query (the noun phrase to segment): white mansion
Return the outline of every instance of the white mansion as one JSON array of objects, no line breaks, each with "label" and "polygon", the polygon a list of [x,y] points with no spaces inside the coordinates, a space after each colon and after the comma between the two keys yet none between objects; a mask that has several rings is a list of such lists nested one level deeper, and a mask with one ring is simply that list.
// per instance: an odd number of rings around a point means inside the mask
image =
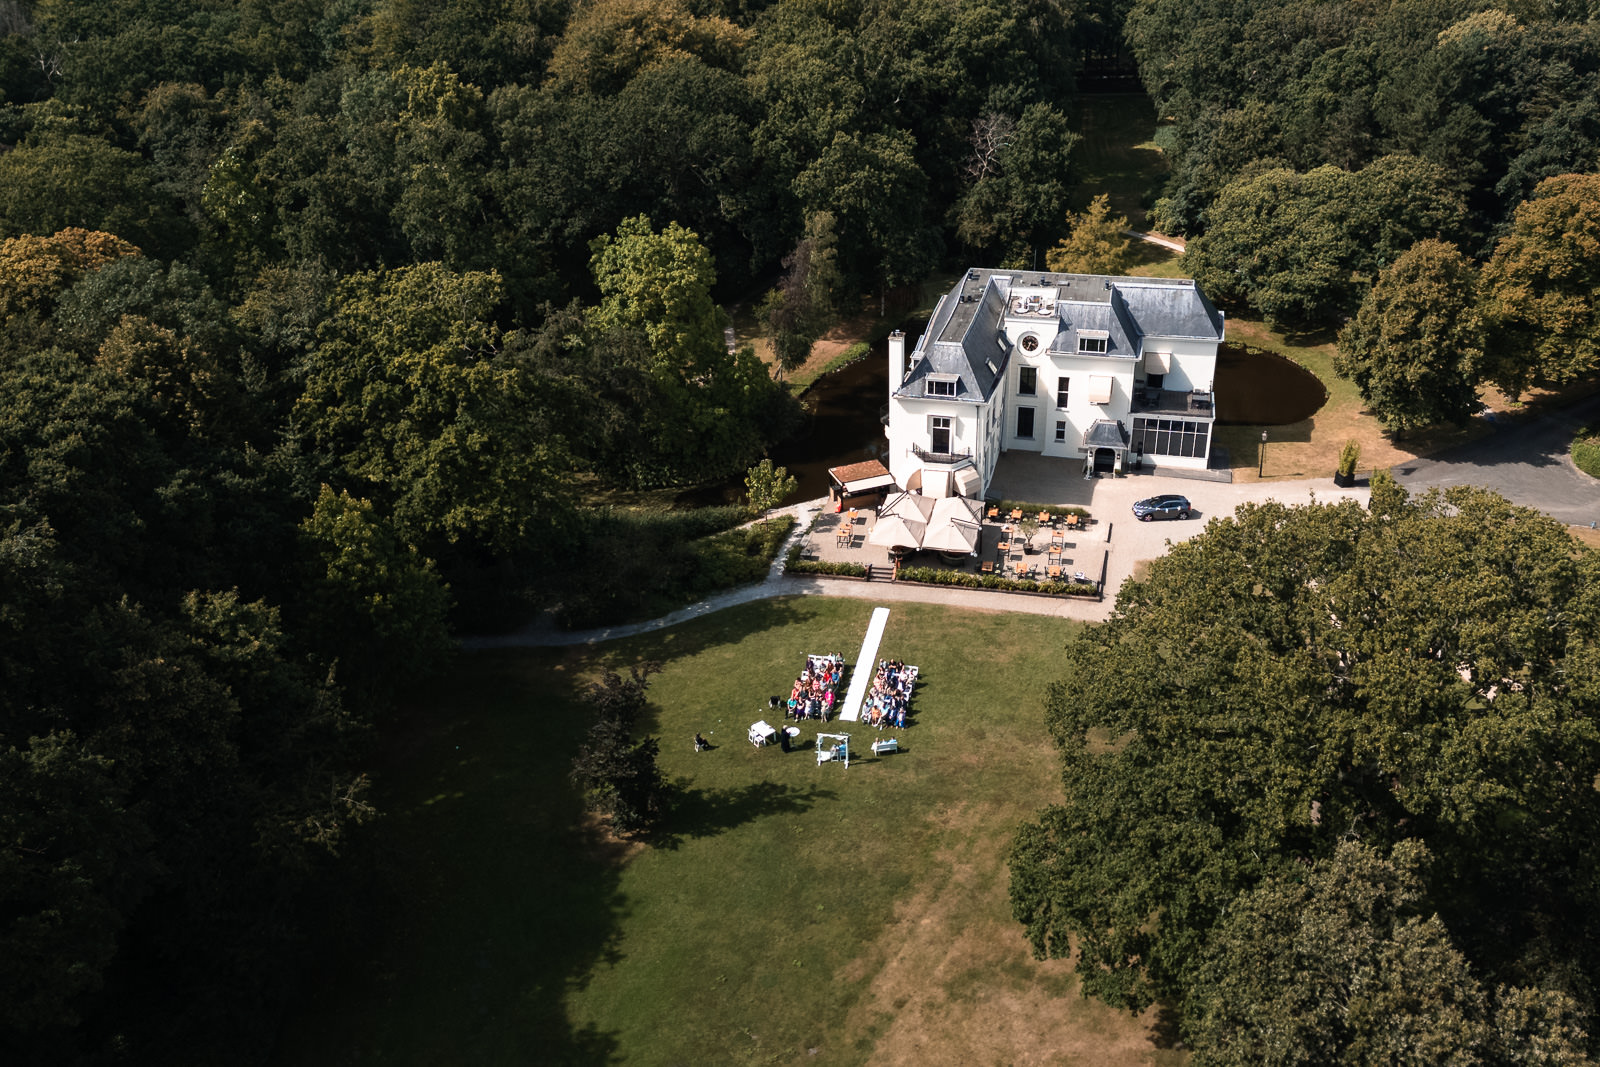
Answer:
[{"label": "white mansion", "polygon": [[1216,410],[1213,388],[1218,348],[1224,337],[1224,318],[1192,280],[1096,276],[972,269],[940,301],[907,366],[904,334],[897,331],[889,340],[888,466],[899,486],[933,495],[981,496],[987,491],[999,455],[1005,450],[1025,450],[1080,462],[1084,471],[1121,470],[1137,462],[1165,467],[1206,468]]}]

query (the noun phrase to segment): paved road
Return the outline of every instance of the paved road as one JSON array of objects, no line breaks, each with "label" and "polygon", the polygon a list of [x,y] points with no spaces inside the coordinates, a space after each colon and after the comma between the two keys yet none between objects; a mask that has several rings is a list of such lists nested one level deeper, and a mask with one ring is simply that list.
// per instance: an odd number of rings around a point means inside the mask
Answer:
[{"label": "paved road", "polygon": [[1467,484],[1489,487],[1515,503],[1535,508],[1569,524],[1587,525],[1600,520],[1600,483],[1577,469],[1570,459],[1569,446],[1574,432],[1600,417],[1600,393],[1559,411],[1522,421],[1501,423],[1493,435],[1393,469],[1397,480],[1410,491]]}]

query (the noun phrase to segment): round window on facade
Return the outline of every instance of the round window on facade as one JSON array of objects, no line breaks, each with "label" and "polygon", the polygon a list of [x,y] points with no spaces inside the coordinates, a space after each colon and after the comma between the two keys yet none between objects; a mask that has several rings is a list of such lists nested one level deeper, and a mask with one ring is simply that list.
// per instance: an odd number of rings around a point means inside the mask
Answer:
[{"label": "round window on facade", "polygon": [[1030,333],[1024,335],[1019,342],[1021,348],[1026,352],[1030,353],[1036,351],[1039,346],[1039,338],[1035,335]]}]

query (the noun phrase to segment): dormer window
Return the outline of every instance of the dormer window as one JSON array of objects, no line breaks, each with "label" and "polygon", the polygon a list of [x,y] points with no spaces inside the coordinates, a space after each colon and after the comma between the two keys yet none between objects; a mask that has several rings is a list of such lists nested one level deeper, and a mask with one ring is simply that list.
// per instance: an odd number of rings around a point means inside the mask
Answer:
[{"label": "dormer window", "polygon": [[1078,335],[1078,349],[1079,353],[1098,354],[1105,354],[1108,349],[1108,332],[1097,330],[1079,330]]},{"label": "dormer window", "polygon": [[926,380],[926,392],[927,396],[950,397],[956,396],[959,379],[955,376],[949,375],[929,375]]}]

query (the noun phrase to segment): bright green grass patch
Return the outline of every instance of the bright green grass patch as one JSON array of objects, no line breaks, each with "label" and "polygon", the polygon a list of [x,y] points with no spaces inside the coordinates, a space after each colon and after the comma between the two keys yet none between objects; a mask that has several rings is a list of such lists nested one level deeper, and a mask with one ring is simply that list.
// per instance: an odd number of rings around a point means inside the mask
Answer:
[{"label": "bright green grass patch", "polygon": [[858,341],[846,348],[814,372],[797,372],[788,382],[789,391],[798,396],[802,394],[820,379],[853,363],[872,355],[872,344],[893,330],[886,324],[879,324],[881,329],[874,327],[870,341]]},{"label": "bright green grass patch", "polygon": [[1591,427],[1573,438],[1571,446],[1571,453],[1574,463],[1584,472],[1592,477],[1600,478],[1600,428]]},{"label": "bright green grass patch", "polygon": [[[886,1020],[877,1016],[844,1033],[840,1025],[874,984],[873,947],[888,943],[896,905],[919,893],[942,893],[941,915],[954,937],[976,922],[1014,933],[1017,960],[1027,953],[1001,899],[951,886],[951,857],[976,857],[996,872],[1016,826],[1058,795],[1059,766],[1042,724],[1043,693],[1074,624],[1035,616],[965,613],[929,605],[895,605],[880,652],[923,668],[902,753],[873,760],[867,747],[875,731],[846,723],[864,758],[848,767],[816,764],[810,753],[751,748],[744,738],[748,723],[767,716],[766,696],[786,692],[807,651],[856,655],[873,607],[871,601],[812,597],[769,601],[722,612],[686,626],[592,649],[472,655],[392,726],[378,798],[388,814],[371,837],[372,879],[352,887],[373,924],[364,939],[341,923],[330,964],[287,1033],[279,1062],[301,1064],[747,1063],[799,1061],[817,1047],[826,1063],[868,1063]],[[586,722],[573,694],[596,670],[651,659],[666,663],[651,689],[653,718],[643,726],[662,737],[661,765],[687,788],[672,847],[640,851],[624,864],[584,833],[566,770]],[[926,975],[920,993],[963,1003],[984,989],[1027,991],[1038,975],[1021,966],[983,975]],[[1086,1010],[1067,977],[1042,982],[1068,1015]],[[697,755],[688,742],[697,729],[719,747]]]}]

